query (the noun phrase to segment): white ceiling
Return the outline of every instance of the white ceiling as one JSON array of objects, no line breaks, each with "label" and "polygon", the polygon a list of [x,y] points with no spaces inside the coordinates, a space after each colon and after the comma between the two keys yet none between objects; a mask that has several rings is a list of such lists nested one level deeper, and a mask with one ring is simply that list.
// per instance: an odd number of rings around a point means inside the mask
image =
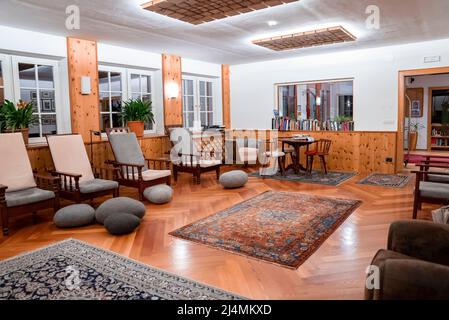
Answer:
[{"label": "white ceiling", "polygon": [[[195,26],[141,9],[139,5],[147,0],[0,0],[0,24],[20,28],[65,36],[69,35],[93,39],[106,43],[155,52],[176,54],[189,58],[212,62],[233,64],[345,50],[414,42],[436,39],[449,38],[448,0],[301,0],[297,2]],[[342,25],[359,38],[356,42],[282,52],[276,52],[253,45],[250,40],[275,34],[279,32],[301,31],[333,25]],[[81,12],[81,30],[69,31],[65,28],[65,7],[73,4],[79,5]],[[371,4],[377,4],[381,11],[381,30],[369,30],[365,27],[366,7]],[[266,24],[270,19],[280,22],[276,27],[270,27]]]}]

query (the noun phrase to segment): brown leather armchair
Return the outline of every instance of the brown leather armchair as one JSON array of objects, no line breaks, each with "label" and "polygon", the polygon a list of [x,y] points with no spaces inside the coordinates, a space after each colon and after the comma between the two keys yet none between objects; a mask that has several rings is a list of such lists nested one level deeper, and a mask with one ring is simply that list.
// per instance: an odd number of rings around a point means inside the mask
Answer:
[{"label": "brown leather armchair", "polygon": [[365,299],[370,300],[418,300],[441,299],[449,299],[449,225],[437,224],[425,221],[397,221],[390,226],[388,242],[388,250],[379,250],[371,264],[380,268],[380,289],[365,289]]}]

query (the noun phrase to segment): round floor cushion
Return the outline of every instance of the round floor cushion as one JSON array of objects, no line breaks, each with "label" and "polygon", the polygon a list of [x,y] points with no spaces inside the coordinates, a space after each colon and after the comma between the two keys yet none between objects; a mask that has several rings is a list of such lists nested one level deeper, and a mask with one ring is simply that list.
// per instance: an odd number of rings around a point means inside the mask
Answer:
[{"label": "round floor cushion", "polygon": [[151,187],[150,187],[145,190],[143,194],[146,199],[151,202],[157,204],[163,204],[167,203],[171,201],[173,196],[173,190],[170,186],[166,185],[159,185]]},{"label": "round floor cushion", "polygon": [[116,215],[125,213],[133,215],[139,218],[139,219],[144,217],[146,210],[144,204],[136,200],[130,198],[124,197],[120,197],[118,198],[114,198],[106,201],[98,207],[95,213],[95,217],[98,223],[104,224],[105,219],[111,215]]},{"label": "round floor cushion", "polygon": [[248,176],[246,172],[239,170],[235,170],[222,174],[220,177],[219,181],[222,186],[227,189],[231,189],[243,187],[248,181]]},{"label": "round floor cushion", "polygon": [[54,222],[57,227],[62,228],[71,228],[84,226],[93,223],[95,219],[95,210],[90,206],[86,204],[77,204],[65,207],[56,212],[54,216]]},{"label": "round floor cushion", "polygon": [[120,235],[132,233],[136,228],[140,225],[141,221],[137,216],[130,214],[124,213],[116,214],[108,216],[104,221],[104,225],[108,232],[114,235]]}]

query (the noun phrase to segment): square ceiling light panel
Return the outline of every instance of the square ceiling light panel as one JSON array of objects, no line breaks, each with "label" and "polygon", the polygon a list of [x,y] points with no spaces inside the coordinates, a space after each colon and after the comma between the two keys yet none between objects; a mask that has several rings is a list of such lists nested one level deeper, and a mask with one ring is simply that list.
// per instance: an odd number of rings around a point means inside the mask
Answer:
[{"label": "square ceiling light panel", "polygon": [[300,0],[155,0],[142,4],[142,8],[156,13],[196,25],[254,11],[299,1]]}]

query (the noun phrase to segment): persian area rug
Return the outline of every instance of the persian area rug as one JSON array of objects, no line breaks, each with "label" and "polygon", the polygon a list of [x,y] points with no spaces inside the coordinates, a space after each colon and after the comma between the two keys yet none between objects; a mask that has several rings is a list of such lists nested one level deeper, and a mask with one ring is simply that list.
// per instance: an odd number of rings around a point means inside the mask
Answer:
[{"label": "persian area rug", "polygon": [[300,193],[268,191],[260,195],[170,233],[173,236],[203,244],[220,249],[277,264],[289,268],[296,269],[312,255],[321,245],[361,203],[362,201],[314,196]]},{"label": "persian area rug", "polygon": [[77,240],[71,239],[0,262],[0,300],[134,300],[199,300],[232,300],[241,298],[230,293],[195,282],[148,266],[111,252],[98,248]]},{"label": "persian area rug", "polygon": [[386,187],[395,188],[402,188],[406,186],[410,180],[410,176],[402,175],[386,174],[382,174],[374,173],[363,179],[358,182],[358,184]]},{"label": "persian area rug", "polygon": [[295,174],[294,170],[289,170],[286,172],[286,176],[282,176],[280,172],[273,176],[260,176],[260,172],[255,172],[248,175],[250,176],[262,178],[271,179],[304,183],[318,184],[332,186],[337,186],[346,181],[350,179],[356,175],[355,173],[333,172],[328,172],[327,175],[319,171],[313,171],[311,175],[307,175],[306,173],[302,172],[299,174]]}]

